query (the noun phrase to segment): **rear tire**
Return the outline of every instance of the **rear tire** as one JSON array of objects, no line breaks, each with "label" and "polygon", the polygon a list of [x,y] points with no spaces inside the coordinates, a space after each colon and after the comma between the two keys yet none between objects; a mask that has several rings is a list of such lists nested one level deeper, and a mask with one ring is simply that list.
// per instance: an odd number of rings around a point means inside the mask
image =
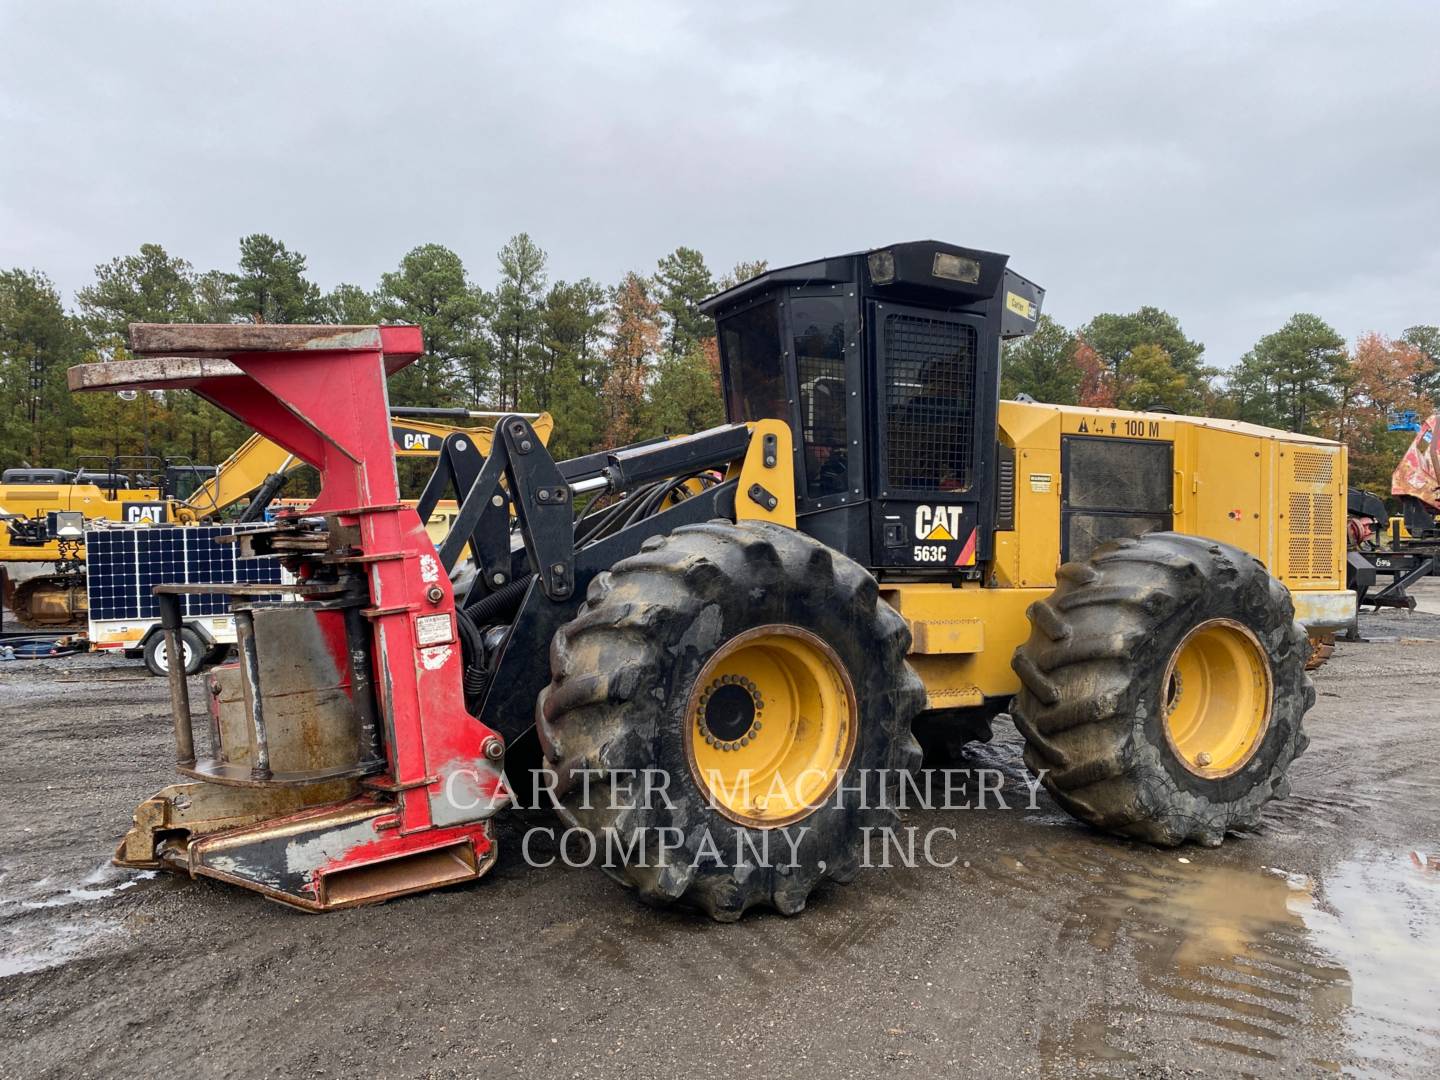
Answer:
[{"label": "rear tire", "polygon": [[[891,826],[899,817],[883,796],[921,759],[910,721],[925,704],[924,688],[905,660],[911,637],[901,616],[879,599],[875,580],[857,564],[799,532],[770,524],[717,522],[684,527],[646,541],[641,551],[596,578],[577,617],[558,632],[551,648],[552,681],[537,702],[537,728],[548,764],[560,775],[561,819],[623,856],[604,868],[651,904],[687,903],[724,922],[736,919],[754,905],[796,914],[823,879],[850,880],[861,866],[865,830]],[[794,732],[790,745],[802,745],[802,734],[820,727],[843,699],[842,684],[851,690],[842,727],[815,742],[817,760],[828,760],[830,790],[801,804],[733,803],[706,785],[697,763],[748,760],[790,762],[789,749],[764,758],[778,733]],[[637,799],[632,807],[610,805],[608,777],[649,768],[668,778],[667,799]],[[828,706],[812,693],[808,707],[787,715],[786,688],[828,685]],[[654,840],[664,828],[678,844],[657,858]],[[765,720],[745,729],[729,709]],[[768,861],[746,856],[769,844]],[[622,854],[648,838],[639,858]],[[589,800],[577,777],[589,776]],[[716,675],[729,662],[736,673]]]},{"label": "rear tire", "polygon": [[[199,672],[205,660],[206,648],[198,633],[188,627],[182,627],[180,631],[181,650],[185,661],[185,675],[193,675]],[[161,677],[168,677],[168,666],[165,634],[162,630],[151,634],[144,647],[143,658],[146,666],[152,674]]]},{"label": "rear tire", "polygon": [[1309,648],[1306,632],[1295,620],[1289,592],[1251,555],[1231,546],[1179,533],[1154,533],[1101,545],[1087,561],[1062,565],[1054,594],[1030,607],[1031,635],[1013,659],[1023,687],[1012,703],[1012,717],[1026,740],[1025,762],[1059,804],[1082,821],[1103,829],[1167,846],[1192,841],[1216,847],[1227,832],[1256,828],[1265,802],[1288,795],[1287,767],[1309,744],[1301,720],[1316,698],[1305,669]]}]

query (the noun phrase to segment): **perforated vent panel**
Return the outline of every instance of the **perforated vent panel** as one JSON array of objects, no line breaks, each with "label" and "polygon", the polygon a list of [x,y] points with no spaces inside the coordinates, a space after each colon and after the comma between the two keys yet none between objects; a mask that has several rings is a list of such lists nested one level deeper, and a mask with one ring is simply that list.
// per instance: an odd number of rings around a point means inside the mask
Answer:
[{"label": "perforated vent panel", "polygon": [[1000,446],[997,467],[996,515],[995,528],[999,530],[1013,530],[1015,524],[1016,474],[1015,449],[1008,446]]},{"label": "perforated vent panel", "polygon": [[1327,484],[1333,482],[1334,454],[1330,452],[1296,451],[1293,457],[1293,476],[1296,481],[1302,483],[1316,483]]},{"label": "perforated vent panel", "polygon": [[1288,578],[1303,581],[1328,580],[1338,575],[1335,563],[1334,496],[1328,493],[1292,492],[1289,497],[1287,514]]},{"label": "perforated vent panel", "polygon": [[884,321],[885,378],[888,427],[886,482],[893,488],[914,491],[957,491],[969,489],[973,481],[977,331],[972,325],[901,314],[889,314]]}]

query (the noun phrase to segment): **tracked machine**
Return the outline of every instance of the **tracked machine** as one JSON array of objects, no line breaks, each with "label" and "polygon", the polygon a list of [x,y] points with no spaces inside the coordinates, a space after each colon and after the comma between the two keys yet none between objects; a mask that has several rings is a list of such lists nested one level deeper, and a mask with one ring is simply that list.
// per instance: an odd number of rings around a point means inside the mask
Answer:
[{"label": "tracked machine", "polygon": [[[545,792],[566,824],[607,841],[608,871],[652,904],[687,903],[723,921],[758,905],[796,913],[822,881],[850,879],[863,862],[864,834],[895,823],[894,788],[929,755],[943,761],[1007,713],[1026,739],[1025,762],[1063,807],[1095,827],[1162,844],[1207,843],[1257,826],[1264,803],[1283,794],[1314,693],[1304,669],[1311,646],[1353,619],[1354,595],[1345,589],[1345,455],[1339,444],[1225,421],[997,400],[1001,342],[1033,330],[1044,294],[994,253],[920,241],[774,270],[706,301],[718,327],[728,424],[707,431],[556,462],[523,416],[502,417],[484,458],[445,449],[418,509],[400,504],[386,428],[386,376],[421,354],[420,331],[410,327],[134,326],[132,360],[73,369],[74,389],[190,388],[320,470],[322,493],[308,511],[239,540],[255,553],[280,553],[297,578],[282,603],[233,590],[242,662],[212,675],[198,721],[184,674],[170,669],[181,782],[142,803],[116,861],[220,878],[312,911],[343,907],[480,877],[496,859],[494,819],[531,788]],[[423,521],[448,488],[460,507],[445,540],[432,544]],[[167,633],[177,633],[177,589],[158,587]],[[783,860],[757,856],[784,836]]]}]

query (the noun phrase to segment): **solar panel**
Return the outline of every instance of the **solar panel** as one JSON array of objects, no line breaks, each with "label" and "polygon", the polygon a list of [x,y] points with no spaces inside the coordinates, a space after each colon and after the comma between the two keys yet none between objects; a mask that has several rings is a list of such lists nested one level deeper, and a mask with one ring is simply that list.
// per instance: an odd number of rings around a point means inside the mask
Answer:
[{"label": "solar panel", "polygon": [[[133,529],[96,529],[85,532],[89,616],[92,621],[154,619],[159,617],[158,601],[152,590],[159,584],[280,583],[282,570],[276,557],[239,558],[237,543],[217,543],[217,537],[255,529],[255,525],[217,525],[213,526],[156,526]],[[228,597],[220,592],[182,596],[182,610],[187,617],[226,615],[229,611]],[[279,600],[279,595],[254,599]]]}]

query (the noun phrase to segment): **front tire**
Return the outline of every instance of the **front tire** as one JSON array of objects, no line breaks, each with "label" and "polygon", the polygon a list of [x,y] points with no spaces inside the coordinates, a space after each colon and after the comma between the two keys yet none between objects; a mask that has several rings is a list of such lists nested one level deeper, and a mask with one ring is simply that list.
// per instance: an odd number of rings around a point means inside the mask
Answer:
[{"label": "front tire", "polygon": [[[558,632],[551,649],[552,680],[537,705],[537,728],[548,763],[561,777],[561,819],[593,836],[604,853],[621,853],[604,868],[652,904],[684,902],[728,922],[756,905],[797,913],[822,880],[850,880],[861,865],[865,830],[888,827],[898,819],[884,795],[921,757],[909,724],[925,702],[924,688],[905,660],[910,643],[908,627],[879,597],[875,580],[857,564],[803,534],[771,524],[710,522],[646,540],[641,551],[596,578],[577,617]],[[667,799],[612,800],[610,779],[644,772],[655,769],[666,782]],[[656,851],[662,835],[674,846]]]},{"label": "front tire", "polygon": [[1089,825],[1168,846],[1190,841],[1216,847],[1228,831],[1255,829],[1265,802],[1288,795],[1287,769],[1308,743],[1301,720],[1316,698],[1305,669],[1309,647],[1288,592],[1256,558],[1234,547],[1179,533],[1154,533],[1101,545],[1087,561],[1062,565],[1054,594],[1030,607],[1031,635],[1013,659],[1023,687],[1012,703],[1012,717],[1026,740],[1025,763],[1062,807]]}]

